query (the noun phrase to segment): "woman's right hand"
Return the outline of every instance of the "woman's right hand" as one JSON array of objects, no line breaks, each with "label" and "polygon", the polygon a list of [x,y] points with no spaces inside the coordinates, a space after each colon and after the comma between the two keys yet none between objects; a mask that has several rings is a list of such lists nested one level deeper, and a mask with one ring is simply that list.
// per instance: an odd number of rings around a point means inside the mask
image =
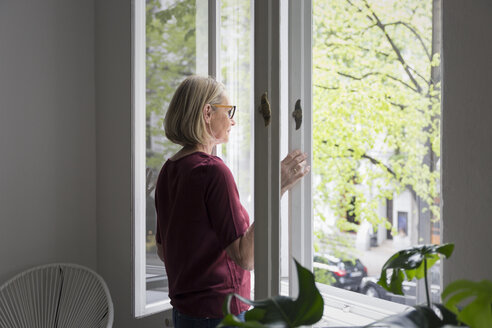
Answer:
[{"label": "woman's right hand", "polygon": [[298,149],[289,153],[281,162],[281,195],[283,195],[286,191],[291,189],[297,182],[310,172],[310,167],[307,163],[307,154],[302,152]]}]

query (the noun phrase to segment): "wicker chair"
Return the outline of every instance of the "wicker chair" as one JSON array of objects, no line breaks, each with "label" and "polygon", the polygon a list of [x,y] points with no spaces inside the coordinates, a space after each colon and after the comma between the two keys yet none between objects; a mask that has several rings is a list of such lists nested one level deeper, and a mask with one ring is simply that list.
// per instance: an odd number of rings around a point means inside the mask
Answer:
[{"label": "wicker chair", "polygon": [[73,264],[57,263],[32,268],[15,276],[0,287],[0,328],[42,328],[46,327],[65,328],[91,328],[95,327],[102,328],[112,327],[113,321],[113,305],[109,291],[103,279],[95,272],[85,267]]}]

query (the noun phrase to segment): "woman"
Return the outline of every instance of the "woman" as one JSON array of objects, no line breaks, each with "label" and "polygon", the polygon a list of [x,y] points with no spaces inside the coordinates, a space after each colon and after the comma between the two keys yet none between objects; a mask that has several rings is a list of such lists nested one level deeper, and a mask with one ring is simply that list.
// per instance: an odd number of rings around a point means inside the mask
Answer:
[{"label": "woman", "polygon": [[[215,327],[222,319],[222,305],[227,294],[237,293],[245,297],[250,298],[250,272],[254,266],[254,222],[250,227],[248,214],[239,201],[239,194],[231,172],[220,158],[212,155],[213,147],[228,141],[231,128],[235,125],[234,116],[235,106],[231,105],[222,84],[209,77],[192,76],[185,79],[177,89],[170,103],[165,119],[165,132],[168,139],[184,147],[165,163],[160,172],[156,186],[155,198],[157,215],[157,229],[156,238],[158,254],[165,264],[169,285],[169,295],[173,309],[174,327],[208,326]],[[311,170],[306,164],[307,155],[295,150],[283,160],[281,165],[282,195]],[[234,299],[231,305],[232,312],[237,315],[247,310],[248,306]]]}]

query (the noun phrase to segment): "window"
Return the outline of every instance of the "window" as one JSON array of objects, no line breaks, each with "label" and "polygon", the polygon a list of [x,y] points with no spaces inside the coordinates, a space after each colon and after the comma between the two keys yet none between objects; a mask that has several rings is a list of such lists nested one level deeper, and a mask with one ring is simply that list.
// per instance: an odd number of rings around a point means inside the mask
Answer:
[{"label": "window", "polygon": [[[216,76],[226,87],[226,91],[232,103],[236,105],[237,109],[234,119],[236,124],[231,131],[229,142],[218,147],[217,154],[223,158],[233,173],[239,190],[242,205],[247,209],[248,213],[253,213],[253,140],[252,121],[253,117],[252,72],[252,60],[253,54],[252,39],[251,0],[221,0],[220,5],[220,29],[218,42],[220,46],[220,51],[218,61],[220,66]],[[250,219],[254,219],[253,214]]]},{"label": "window", "polygon": [[135,1],[134,16],[134,92],[135,96],[134,115],[134,270],[135,315],[140,316],[171,308],[168,297],[168,289],[166,273],[162,261],[157,257],[155,242],[156,217],[154,203],[154,190],[157,177],[163,162],[180,148],[165,138],[162,124],[167,106],[177,86],[185,76],[193,74],[208,74],[208,6],[206,2],[191,0],[163,1],[157,0]]},{"label": "window", "polygon": [[[438,1],[363,1],[313,0],[313,181],[315,251],[320,254],[363,263],[367,274],[373,281],[378,279],[381,267],[390,255],[403,248],[423,243],[438,242],[439,231],[433,228],[439,220],[440,210],[439,199],[440,115],[440,17]],[[337,278],[337,270],[332,273],[333,285],[379,297],[386,297],[382,290],[376,291],[370,289],[371,283],[364,284],[358,270],[348,270]],[[424,301],[423,295],[414,284],[405,289],[405,297],[387,296],[391,300],[410,305]],[[319,274],[319,279],[325,279],[328,269]]]},{"label": "window", "polygon": [[[134,123],[135,315],[140,316],[170,308],[165,270],[155,252],[155,217],[153,203],[153,184],[164,161],[179,149],[163,137],[162,122],[165,109],[178,83],[188,74],[213,74],[225,84],[231,101],[238,107],[235,118],[237,122],[228,144],[216,150],[232,170],[239,188],[241,201],[256,222],[254,294],[257,299],[280,293],[294,295],[298,294],[292,256],[316,273],[327,307],[322,325],[345,324],[364,324],[383,316],[402,310],[404,306],[366,297],[346,290],[360,291],[361,278],[367,275],[376,275],[382,263],[396,248],[423,242],[439,241],[439,176],[438,172],[440,111],[439,76],[439,33],[435,31],[440,23],[431,1],[383,1],[271,0],[254,2],[250,0],[145,0],[135,1],[134,20],[134,44],[135,98]],[[313,171],[281,202],[280,197],[280,158],[296,147],[308,152]],[[260,114],[259,107],[266,97],[270,105],[271,117],[268,121]],[[291,115],[298,106],[303,115],[300,129]],[[358,317],[337,322],[332,319],[348,311]],[[419,285],[414,285],[413,302],[419,299]],[[372,251],[386,245],[386,253]]]},{"label": "window", "polygon": [[[312,144],[312,189],[309,181],[294,189],[290,198],[290,254],[299,256],[305,265],[309,265],[308,250],[300,251],[313,239],[313,268],[323,294],[333,294],[334,290],[323,285],[330,285],[381,297],[372,290],[369,283],[361,286],[363,276],[367,274],[377,279],[382,265],[398,249],[421,243],[439,242],[439,185],[440,103],[439,62],[440,40],[439,2],[377,1],[336,1],[314,0],[312,12],[307,1],[303,7],[294,1],[289,2],[289,120],[289,149],[300,148],[308,152]],[[341,311],[337,319],[329,309],[320,325],[366,324],[378,317],[377,311],[368,316],[363,304],[369,302],[359,294],[341,291],[344,299],[342,307],[363,315],[351,319]],[[423,301],[422,285],[412,282],[404,288],[406,295],[400,299],[390,296],[392,301],[408,305]],[[299,98],[304,113],[313,115],[312,126],[306,125],[297,131],[291,115]],[[324,296],[329,308],[340,306],[339,300]],[[433,296],[439,298],[439,279],[434,279]],[[434,277],[440,273],[438,264],[431,273]],[[302,31],[302,26],[312,32],[312,43],[309,35]],[[311,67],[312,71],[312,106],[310,95]],[[306,224],[313,214],[314,227]],[[404,308],[395,304],[393,310],[400,311]],[[290,271],[290,285],[295,282]],[[290,287],[291,294],[295,295],[295,288]],[[311,209],[309,196],[313,198]]]},{"label": "window", "polygon": [[250,0],[197,1],[190,0],[163,1],[159,0],[135,1],[134,18],[134,91],[135,95],[134,120],[134,273],[135,316],[141,316],[171,308],[168,297],[167,277],[162,261],[157,257],[155,242],[156,217],[154,203],[154,188],[159,171],[166,159],[172,156],[180,147],[166,140],[162,126],[166,109],[175,89],[185,76],[194,74],[215,76],[225,84],[229,97],[237,106],[235,120],[238,126],[233,130],[228,144],[217,148],[217,154],[223,158],[235,176],[243,205],[252,213],[253,202],[252,191],[253,186],[252,173],[252,82],[251,11]]}]

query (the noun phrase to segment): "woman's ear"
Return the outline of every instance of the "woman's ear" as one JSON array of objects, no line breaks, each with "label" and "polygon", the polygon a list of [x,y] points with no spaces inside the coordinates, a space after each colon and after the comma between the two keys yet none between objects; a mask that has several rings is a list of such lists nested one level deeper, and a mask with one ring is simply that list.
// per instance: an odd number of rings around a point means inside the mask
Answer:
[{"label": "woman's ear", "polygon": [[210,104],[206,104],[203,108],[203,117],[204,119],[206,124],[210,124],[211,120],[212,110],[212,108]]}]

